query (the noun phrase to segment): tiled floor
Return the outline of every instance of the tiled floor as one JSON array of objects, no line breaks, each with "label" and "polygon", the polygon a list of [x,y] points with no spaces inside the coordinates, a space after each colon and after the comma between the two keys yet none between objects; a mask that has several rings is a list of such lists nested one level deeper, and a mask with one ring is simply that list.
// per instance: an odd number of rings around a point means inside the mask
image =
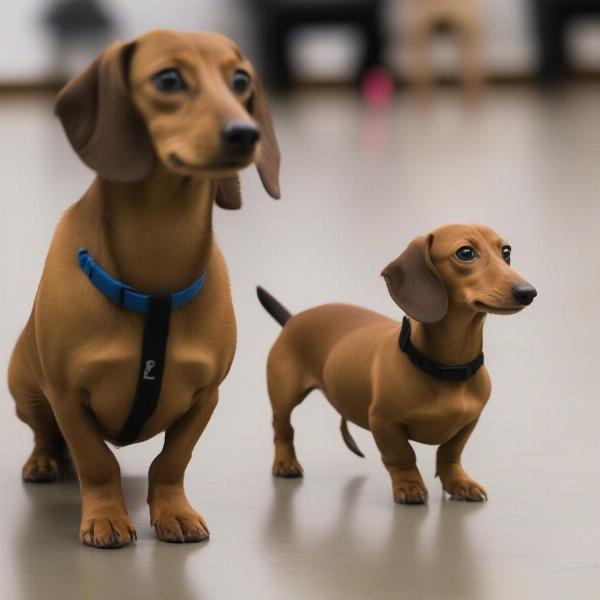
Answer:
[{"label": "tiled floor", "polygon": [[[52,600],[112,598],[177,599],[436,599],[593,599],[600,593],[600,422],[598,297],[600,292],[600,88],[573,89],[560,99],[542,99],[529,90],[497,90],[475,111],[449,91],[426,109],[403,96],[385,113],[369,113],[353,95],[300,95],[274,108],[284,160],[281,203],[266,198],[253,171],[244,175],[245,207],[235,214],[217,210],[214,227],[229,264],[239,326],[239,345],[235,365],[222,390],[220,405],[197,447],[187,477],[188,496],[207,519],[213,536],[207,544],[178,546],[156,542],[145,505],[146,469],[162,443],[159,439],[118,451],[127,501],[139,533],[137,545],[117,551],[100,551],[81,546],[77,539],[79,504],[75,479],[44,486],[22,485],[19,470],[30,450],[31,432],[17,420],[5,385],[0,393],[0,472],[2,484],[0,566],[3,599]],[[490,501],[480,505],[446,501],[434,476],[433,448],[416,445],[420,465],[431,493],[428,507],[394,506],[388,479],[369,433],[352,429],[367,458],[363,461],[348,453],[339,436],[337,415],[317,392],[294,413],[299,457],[305,468],[305,480],[275,481],[270,477],[271,447],[270,414],[264,376],[265,357],[278,329],[254,299],[254,285],[261,282],[293,310],[333,300],[352,302],[400,317],[378,273],[414,237],[444,222],[486,222],[512,241],[514,266],[539,289],[539,298],[518,317],[490,317],[485,331],[485,351],[494,386],[492,399],[464,455],[467,467],[488,489]],[[4,373],[14,341],[28,315],[52,230],[62,211],[82,193],[91,176],[74,157],[52,113],[49,98],[0,98],[0,282],[0,370]]]}]

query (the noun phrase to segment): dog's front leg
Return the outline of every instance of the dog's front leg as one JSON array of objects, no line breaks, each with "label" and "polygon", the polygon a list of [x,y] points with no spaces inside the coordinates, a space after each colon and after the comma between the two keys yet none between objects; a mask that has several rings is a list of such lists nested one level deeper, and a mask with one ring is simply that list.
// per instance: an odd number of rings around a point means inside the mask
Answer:
[{"label": "dog's front leg", "polygon": [[82,504],[82,516],[80,530],[80,539],[84,544],[100,548],[118,548],[131,543],[136,539],[136,533],[128,515],[121,489],[120,470],[117,460],[104,441],[94,417],[78,398],[71,402],[63,401],[54,410],[60,428],[66,441],[78,475],[80,485]]},{"label": "dog's front leg", "polygon": [[461,457],[464,447],[477,423],[477,419],[466,426],[447,442],[439,446],[437,453],[437,474],[440,478],[444,490],[455,500],[482,501],[488,498],[485,489],[480,484],[470,478],[464,470],[461,464]]},{"label": "dog's front leg", "polygon": [[194,447],[210,418],[218,400],[218,390],[216,388],[209,390],[204,390],[189,411],[172,425],[166,432],[163,449],[153,462],[149,470],[149,481],[148,502],[150,509],[151,523],[155,528],[158,539],[169,542],[196,542],[208,539],[209,532],[205,522],[201,515],[197,513],[187,500],[184,489],[184,474]]},{"label": "dog's front leg", "polygon": [[406,433],[402,425],[389,419],[371,414],[369,418],[370,428],[382,457],[383,462],[391,477],[395,503],[406,504],[422,504],[426,502],[428,493],[416,464],[416,456],[408,441]]}]

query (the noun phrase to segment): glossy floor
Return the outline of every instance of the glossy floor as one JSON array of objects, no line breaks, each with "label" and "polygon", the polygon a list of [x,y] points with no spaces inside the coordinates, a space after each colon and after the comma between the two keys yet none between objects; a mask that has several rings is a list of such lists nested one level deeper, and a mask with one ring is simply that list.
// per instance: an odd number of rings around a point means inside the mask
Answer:
[{"label": "glossy floor", "polygon": [[[244,173],[245,207],[237,213],[215,212],[215,231],[229,264],[239,326],[239,345],[235,365],[222,389],[220,405],[197,447],[187,475],[188,496],[207,519],[213,536],[208,543],[185,546],[157,542],[149,525],[145,500],[147,467],[161,446],[160,439],[116,452],[123,470],[125,495],[140,537],[136,545],[117,551],[100,551],[81,546],[77,539],[80,503],[74,478],[51,485],[23,485],[19,470],[30,449],[31,433],[13,414],[13,403],[4,385],[0,393],[0,473],[2,481],[0,563],[3,599],[288,599],[321,598],[346,600],[412,598],[498,600],[511,599],[593,599],[600,593],[600,438],[598,297],[600,292],[600,88],[586,87],[549,101],[526,89],[494,91],[478,109],[468,108],[454,92],[444,93],[426,108],[403,96],[387,112],[369,112],[355,96],[343,93],[298,96],[274,108],[284,159],[281,203],[267,199],[254,172]],[[433,470],[434,448],[416,445],[419,463],[430,492],[430,503],[422,507],[394,506],[386,474],[369,433],[352,429],[367,458],[363,461],[350,454],[340,440],[337,415],[317,392],[294,413],[299,457],[305,468],[305,480],[274,481],[269,474],[272,454],[269,407],[264,376],[265,356],[279,329],[257,304],[253,286],[261,282],[293,310],[340,299],[399,316],[378,273],[414,237],[444,222],[486,222],[512,241],[514,266],[539,289],[539,298],[520,316],[488,319],[484,347],[494,386],[492,398],[465,453],[466,468],[488,488],[490,501],[480,505],[444,500]],[[52,230],[62,211],[80,195],[91,176],[71,152],[45,98],[0,99],[0,169],[2,180],[0,231],[0,371],[5,372],[12,345],[29,312]]]}]

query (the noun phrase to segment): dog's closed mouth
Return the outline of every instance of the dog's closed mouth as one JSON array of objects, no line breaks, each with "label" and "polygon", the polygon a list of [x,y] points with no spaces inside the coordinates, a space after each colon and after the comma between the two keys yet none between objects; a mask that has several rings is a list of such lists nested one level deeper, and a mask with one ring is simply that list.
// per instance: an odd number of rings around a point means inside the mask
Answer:
[{"label": "dog's closed mouth", "polygon": [[512,314],[521,311],[525,306],[501,307],[493,306],[480,301],[475,301],[474,304],[476,308],[482,311],[495,313],[502,314]]},{"label": "dog's closed mouth", "polygon": [[202,164],[195,164],[189,163],[183,160],[178,156],[173,153],[169,155],[168,159],[171,165],[176,168],[183,168],[198,171],[209,171],[223,169],[241,168],[247,165],[248,159],[243,160],[241,159],[233,160]]}]

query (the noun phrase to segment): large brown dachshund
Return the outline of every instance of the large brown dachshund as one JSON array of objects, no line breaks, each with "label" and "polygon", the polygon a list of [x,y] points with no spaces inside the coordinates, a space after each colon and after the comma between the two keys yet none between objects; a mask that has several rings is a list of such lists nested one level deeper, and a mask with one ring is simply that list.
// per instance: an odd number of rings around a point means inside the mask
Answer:
[{"label": "large brown dachshund", "polygon": [[[55,109],[76,152],[98,175],[86,193],[68,210],[55,231],[30,319],[14,349],[9,371],[9,385],[16,402],[18,416],[34,430],[35,449],[23,467],[23,479],[34,482],[53,481],[59,476],[59,459],[66,443],[80,480],[82,503],[80,538],[86,544],[102,548],[123,546],[135,540],[135,529],[128,516],[121,489],[119,464],[105,442],[132,443],[166,432],[163,449],[150,466],[148,500],[152,522],[161,541],[186,542],[205,540],[209,534],[204,520],[187,501],[183,485],[184,473],[193,449],[217,403],[218,387],[229,371],[236,347],[236,328],[226,266],[211,233],[212,201],[230,210],[241,206],[238,171],[255,161],[268,194],[279,198],[279,153],[261,85],[251,65],[231,40],[211,33],[187,34],[158,30],[127,44],[114,43],[59,93]],[[161,378],[155,359],[140,367],[141,348],[147,332],[143,315],[134,308],[144,293],[171,299],[170,326],[159,394],[141,421],[133,406],[139,390]],[[106,288],[107,276],[128,285],[118,288],[123,297],[107,297]],[[78,257],[80,247],[88,251]]]},{"label": "large brown dachshund", "polygon": [[267,372],[269,393],[272,405],[275,449],[273,475],[284,477],[300,477],[303,471],[296,457],[290,418],[292,411],[312,389],[320,389],[342,417],[342,436],[351,450],[361,455],[347,428],[347,420],[372,432],[392,481],[395,502],[409,504],[425,503],[428,493],[417,467],[415,454],[408,440],[437,445],[437,471],[444,489],[453,499],[479,501],[487,497],[484,488],[468,476],[461,465],[461,454],[490,395],[490,379],[483,364],[482,331],[486,314],[515,314],[531,302],[538,293],[509,266],[511,249],[505,240],[489,228],[481,225],[447,225],[414,240],[401,255],[384,269],[383,274],[392,298],[408,315],[403,324],[371,311],[344,304],[323,305],[293,316],[269,294],[259,288],[259,299],[268,312],[284,327],[269,355]]}]

